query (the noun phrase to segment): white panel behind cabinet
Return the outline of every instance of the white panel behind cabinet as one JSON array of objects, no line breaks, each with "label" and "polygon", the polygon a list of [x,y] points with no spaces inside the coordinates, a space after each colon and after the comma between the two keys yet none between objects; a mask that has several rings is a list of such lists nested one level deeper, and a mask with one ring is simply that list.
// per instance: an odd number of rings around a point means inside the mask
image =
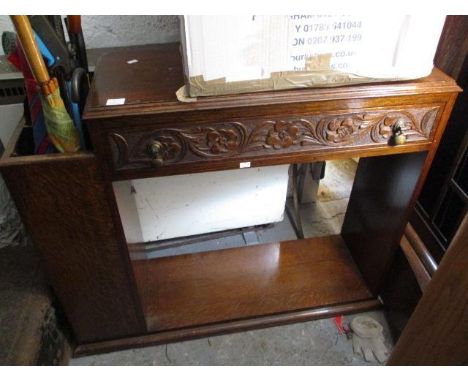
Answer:
[{"label": "white panel behind cabinet", "polygon": [[[276,166],[163,177],[120,182],[114,183],[114,189],[128,242],[141,240],[135,232],[140,224],[143,242],[166,239],[276,222],[283,219],[287,189],[289,165]],[[137,214],[133,213],[136,205]],[[133,185],[134,193],[130,192]]]}]

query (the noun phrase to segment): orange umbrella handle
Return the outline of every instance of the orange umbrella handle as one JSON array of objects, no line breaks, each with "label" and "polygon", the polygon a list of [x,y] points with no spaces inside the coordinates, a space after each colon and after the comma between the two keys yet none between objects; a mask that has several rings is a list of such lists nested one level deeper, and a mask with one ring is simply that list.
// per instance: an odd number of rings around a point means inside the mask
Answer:
[{"label": "orange umbrella handle", "polygon": [[55,90],[56,81],[49,81],[51,80],[42,56],[36,42],[30,22],[27,16],[23,15],[15,15],[10,18],[14,25],[31,71],[36,81],[41,87],[45,94],[49,94]]}]

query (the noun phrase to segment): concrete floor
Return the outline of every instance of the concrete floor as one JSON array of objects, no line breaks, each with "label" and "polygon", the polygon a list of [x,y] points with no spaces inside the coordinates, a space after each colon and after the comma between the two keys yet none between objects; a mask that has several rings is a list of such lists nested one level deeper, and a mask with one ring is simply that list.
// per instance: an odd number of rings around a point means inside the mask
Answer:
[{"label": "concrete floor", "polygon": [[[337,330],[332,318],[326,319],[226,335],[205,338],[183,342],[115,352],[104,354],[72,359],[70,364],[75,366],[92,365],[159,365],[163,366],[202,365],[331,365],[378,365],[378,362],[366,362],[361,356],[353,354],[352,340],[348,340],[345,335],[340,335]],[[391,342],[383,313],[379,311],[363,313],[369,315],[383,324],[387,345],[391,348]],[[345,322],[349,322],[353,316],[345,316]]]},{"label": "concrete floor", "polygon": [[[339,334],[332,318],[321,320],[218,336],[171,344],[115,352],[73,359],[70,365],[377,365],[376,362],[367,362],[360,356],[353,353],[352,341]],[[301,212],[306,237],[335,234],[340,232],[356,168],[354,160],[327,162],[326,175],[320,185],[317,202],[305,205]],[[256,233],[258,243],[291,239],[294,232],[286,217],[283,222],[267,229]],[[243,238],[239,235],[210,241],[202,245],[198,244],[186,246],[182,252],[188,252],[234,246]],[[362,313],[371,316],[383,325],[386,345],[391,348],[392,342],[383,313],[379,311]],[[345,316],[345,322],[349,323],[354,316]],[[161,254],[153,254],[157,257]]]}]

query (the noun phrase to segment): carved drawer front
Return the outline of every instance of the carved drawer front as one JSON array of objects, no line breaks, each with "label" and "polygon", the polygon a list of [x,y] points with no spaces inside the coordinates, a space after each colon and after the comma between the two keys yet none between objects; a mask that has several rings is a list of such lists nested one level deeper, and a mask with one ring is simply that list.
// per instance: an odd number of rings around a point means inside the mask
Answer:
[{"label": "carved drawer front", "polygon": [[[186,163],[201,163],[214,160],[239,159],[254,159],[259,156],[322,151],[348,147],[383,146],[430,140],[439,108],[438,106],[423,107],[338,114],[315,115],[292,117],[259,118],[250,120],[227,121],[219,123],[184,126],[131,126],[122,130],[111,131],[108,136],[112,154],[112,167],[115,173],[133,169],[157,168]],[[396,135],[403,135],[405,140],[396,142]]]}]

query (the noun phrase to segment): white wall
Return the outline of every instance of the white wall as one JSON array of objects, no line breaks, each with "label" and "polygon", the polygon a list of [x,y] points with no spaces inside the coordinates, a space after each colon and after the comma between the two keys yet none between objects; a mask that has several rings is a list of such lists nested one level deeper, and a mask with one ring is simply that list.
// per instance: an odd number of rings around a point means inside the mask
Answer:
[{"label": "white wall", "polygon": [[[179,33],[179,21],[177,16],[159,16],[155,15],[131,16],[108,16],[82,15],[82,26],[86,44],[88,48],[110,47],[132,45],[159,43],[175,42],[180,40]],[[13,31],[14,29],[8,16],[0,15],[0,33],[6,30]],[[2,50],[0,46],[0,54],[4,54]]]},{"label": "white wall", "polygon": [[88,48],[107,47],[173,42],[180,40],[179,31],[179,21],[177,16],[154,16],[146,15],[144,16],[82,16],[82,26],[86,44]]}]

